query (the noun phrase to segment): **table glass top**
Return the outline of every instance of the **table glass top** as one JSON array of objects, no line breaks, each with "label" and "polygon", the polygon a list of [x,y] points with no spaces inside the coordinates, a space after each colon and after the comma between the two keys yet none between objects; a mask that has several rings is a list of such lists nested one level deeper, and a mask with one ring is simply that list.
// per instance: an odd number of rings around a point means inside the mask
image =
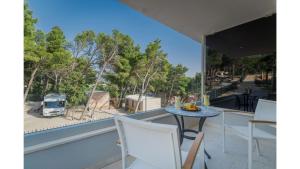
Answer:
[{"label": "table glass top", "polygon": [[192,117],[211,117],[218,116],[221,112],[217,110],[214,108],[208,107],[210,106],[206,107],[200,106],[200,108],[201,110],[196,112],[186,111],[179,108],[179,109],[174,106],[169,106],[164,109],[169,113],[177,115]]}]

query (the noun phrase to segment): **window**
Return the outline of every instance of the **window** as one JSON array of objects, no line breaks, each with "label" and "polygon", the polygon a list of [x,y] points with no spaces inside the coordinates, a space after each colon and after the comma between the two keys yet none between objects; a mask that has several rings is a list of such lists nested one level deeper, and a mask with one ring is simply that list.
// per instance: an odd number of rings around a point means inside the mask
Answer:
[{"label": "window", "polygon": [[61,108],[65,106],[65,102],[63,101],[54,101],[52,102],[45,102],[45,108]]},{"label": "window", "polygon": [[210,96],[211,104],[215,106],[246,111],[254,112],[255,110],[258,99],[276,100],[276,53],[239,57],[228,56],[211,49],[208,49],[206,67],[206,80],[205,82],[207,94]]}]

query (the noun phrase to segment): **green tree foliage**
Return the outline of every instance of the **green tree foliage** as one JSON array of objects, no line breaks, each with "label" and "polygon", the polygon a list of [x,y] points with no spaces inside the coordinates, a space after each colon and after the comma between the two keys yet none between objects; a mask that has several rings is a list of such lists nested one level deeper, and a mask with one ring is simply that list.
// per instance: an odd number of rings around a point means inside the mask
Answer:
[{"label": "green tree foliage", "polygon": [[52,28],[50,32],[46,34],[43,32],[34,28],[37,20],[32,17],[32,11],[30,11],[27,4],[25,4],[24,9],[24,67],[25,97],[30,93],[31,95],[30,99],[36,100],[41,100],[45,94],[51,92],[66,93],[68,101],[71,105],[76,105],[82,103],[86,98],[85,92],[90,84],[94,82],[95,78],[95,71],[89,63],[87,58],[78,58],[71,53],[67,48],[69,44],[65,38],[63,31],[57,26]]},{"label": "green tree foliage", "polygon": [[89,60],[91,62],[97,53],[97,46],[95,45],[96,43],[96,35],[93,31],[89,30],[85,31],[84,31],[76,35],[73,42],[69,43],[69,47],[72,52],[74,57],[87,57]]},{"label": "green tree foliage", "polygon": [[47,35],[46,42],[47,40],[47,51],[50,53],[54,53],[60,51],[60,50],[65,48],[67,44],[67,42],[64,35],[63,31],[57,26],[56,26],[51,29],[51,30]]},{"label": "green tree foliage", "polygon": [[194,77],[190,79],[190,81],[188,85],[188,91],[192,94],[193,94],[199,98],[201,93],[201,73],[196,73]]},{"label": "green tree foliage", "polygon": [[32,15],[32,11],[29,10],[28,5],[29,4],[25,4],[24,9],[24,76],[25,88],[24,101],[26,100],[35,78],[41,67],[42,66],[49,55],[46,50],[45,38],[45,34],[41,31],[36,31],[35,26],[37,19],[33,18]]},{"label": "green tree foliage", "polygon": [[66,94],[68,103],[73,106],[74,105],[78,105],[84,103],[84,102],[86,98],[86,94],[85,92],[88,86],[87,85],[84,78],[80,72],[71,72],[69,75],[60,86],[60,90],[59,91]]},{"label": "green tree foliage", "polygon": [[75,60],[76,66],[73,70],[73,71],[69,73],[60,85],[59,90],[61,93],[65,93],[66,94],[69,106],[73,106],[85,103],[86,99],[87,99],[86,94],[87,89],[89,88],[89,84],[90,78],[92,78],[95,76],[95,72],[91,69],[89,70],[90,74],[91,77],[85,76],[82,72],[85,68],[88,61],[84,58],[77,58],[73,60]]},{"label": "green tree foliage", "polygon": [[59,86],[62,81],[66,76],[70,74],[71,63],[73,62],[73,59],[70,51],[66,49],[67,42],[64,35],[63,31],[58,27],[57,26],[52,28],[50,32],[47,34],[46,43],[46,48],[48,53],[51,53],[51,57],[48,61],[47,68],[48,69],[47,73],[47,77],[51,79],[54,83],[52,90],[55,92],[59,92]]},{"label": "green tree foliage", "polygon": [[189,78],[185,76],[185,74],[188,70],[187,68],[180,64],[179,65],[173,66],[170,69],[168,74],[166,86],[167,86],[168,97],[168,101],[170,101],[173,96],[178,95],[182,97],[184,97],[186,96],[188,92],[187,90],[188,84],[190,80]]},{"label": "green tree foliage", "polygon": [[37,19],[33,18],[32,15],[32,11],[29,9],[28,4],[25,4],[24,7],[24,48],[25,58],[30,59],[33,57],[33,61],[34,59],[34,54],[33,54],[35,50],[35,34],[36,30],[35,25],[37,23]]},{"label": "green tree foliage", "polygon": [[98,85],[102,79],[104,71],[107,71],[111,66],[118,58],[118,54],[119,46],[121,40],[120,35],[121,35],[119,31],[114,30],[112,34],[113,35],[107,35],[103,33],[99,33],[96,38],[95,41],[95,46],[96,46],[95,50],[96,56],[95,60],[96,62],[96,69],[99,70],[97,77],[89,96],[84,110],[80,118],[83,118],[84,114],[85,113],[86,113],[90,104],[91,99]]},{"label": "green tree foliage", "polygon": [[168,65],[167,54],[164,53],[161,48],[160,41],[161,40],[156,40],[154,41],[149,43],[146,49],[144,54],[142,56],[138,61],[135,68],[134,67],[134,72],[136,75],[140,86],[139,89],[139,97],[136,105],[135,112],[137,112],[141,100],[148,88],[150,83],[158,79],[162,79],[166,78],[168,71]]},{"label": "green tree foliage", "polygon": [[135,45],[133,40],[127,35],[121,34],[123,33],[118,33],[119,39],[118,56],[119,56],[117,60],[116,59],[112,66],[112,71],[109,71],[104,77],[106,80],[113,84],[114,84],[116,91],[114,92],[116,97],[118,98],[118,106],[121,106],[121,104],[129,90],[133,88],[137,83],[136,79],[135,78],[134,69],[136,66],[137,62],[141,55],[139,46]]},{"label": "green tree foliage", "polygon": [[207,52],[206,63],[208,67],[217,67],[221,65],[222,63],[222,59],[223,55],[215,50],[211,49],[207,49]]},{"label": "green tree foliage", "polygon": [[[261,54],[248,56],[238,57],[224,55],[217,51],[212,49],[207,49],[208,51],[207,55],[206,74],[206,84],[209,89],[223,80],[215,76],[218,72],[222,71],[228,73],[230,78],[233,79],[237,75],[242,81],[247,74],[257,74],[255,75],[262,74],[260,75],[262,82],[267,85],[271,84],[272,91],[276,89],[276,53],[268,54]],[[269,75],[271,71],[272,78],[270,82]]]},{"label": "green tree foliage", "polygon": [[[182,65],[178,65],[174,66],[168,62],[167,55],[162,49],[160,40],[156,40],[148,44],[145,51],[141,51],[139,45],[135,44],[131,37],[113,29],[112,34],[97,33],[90,30],[84,31],[76,35],[74,39],[70,42],[67,41],[62,30],[57,26],[53,27],[48,34],[34,28],[37,20],[32,17],[32,13],[29,9],[25,4],[24,27],[24,61],[25,87],[28,93],[35,95],[40,99],[46,94],[51,92],[66,93],[69,106],[86,105],[81,118],[87,110],[92,96],[96,89],[108,91],[111,97],[119,101],[117,106],[121,106],[121,104],[127,94],[139,94],[138,103],[136,107],[136,112],[143,96],[150,93],[153,95],[161,95],[165,94],[167,100],[176,95],[186,97],[193,91],[198,91],[198,87],[191,84],[196,81],[201,81],[200,74],[194,78],[190,78],[185,75],[188,69]],[[221,65],[220,54],[212,52],[214,56],[210,62],[215,67]],[[86,93],[90,93],[89,97]]]},{"label": "green tree foliage", "polygon": [[259,67],[261,71],[261,72],[265,72],[265,77],[263,77],[263,73],[261,74],[261,78],[264,79],[265,79],[265,84],[268,84],[269,82],[269,72],[272,72],[271,88],[274,92],[276,89],[276,54],[274,53],[267,55],[262,58],[259,59],[258,62]]}]

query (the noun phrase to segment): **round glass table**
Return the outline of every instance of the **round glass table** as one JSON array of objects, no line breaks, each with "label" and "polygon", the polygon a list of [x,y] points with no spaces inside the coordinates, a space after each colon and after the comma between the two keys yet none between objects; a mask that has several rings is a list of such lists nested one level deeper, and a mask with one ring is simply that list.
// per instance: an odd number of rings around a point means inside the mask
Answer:
[{"label": "round glass table", "polygon": [[[196,137],[184,135],[186,134],[184,133],[194,133],[196,134],[202,131],[202,128],[207,117],[214,117],[219,115],[220,113],[221,112],[213,108],[209,107],[200,106],[200,110],[195,112],[190,111],[186,111],[179,108],[175,108],[175,106],[169,106],[165,108],[165,112],[166,111],[174,116],[177,123],[180,135],[180,144],[182,144],[184,138],[192,140],[196,139],[194,138]],[[184,117],[188,117],[197,118],[199,119],[198,131],[191,129],[186,129],[184,123]],[[212,157],[205,151],[206,156],[210,159]],[[180,116],[180,121],[179,119]]]}]

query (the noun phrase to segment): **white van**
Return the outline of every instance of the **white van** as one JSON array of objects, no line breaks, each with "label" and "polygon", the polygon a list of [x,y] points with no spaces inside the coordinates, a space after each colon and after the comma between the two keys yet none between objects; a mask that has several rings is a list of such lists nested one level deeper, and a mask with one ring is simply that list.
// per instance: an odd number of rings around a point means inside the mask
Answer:
[{"label": "white van", "polygon": [[43,113],[42,111],[43,116],[53,116],[64,115],[65,111],[66,99],[66,95],[64,94],[50,93],[45,96],[43,101],[42,103],[43,109]]}]

